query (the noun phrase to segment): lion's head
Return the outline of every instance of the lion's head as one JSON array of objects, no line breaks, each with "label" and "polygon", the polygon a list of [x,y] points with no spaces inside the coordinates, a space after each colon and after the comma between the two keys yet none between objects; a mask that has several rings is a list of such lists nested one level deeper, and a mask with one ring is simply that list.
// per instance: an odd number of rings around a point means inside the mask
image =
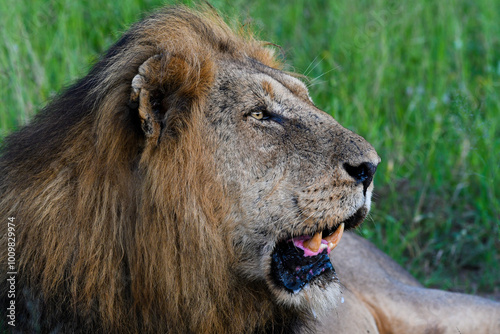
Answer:
[{"label": "lion's head", "polygon": [[[328,256],[344,230],[360,224],[369,211],[373,176],[379,159],[373,148],[362,138],[346,129],[312,103],[305,85],[294,76],[281,71],[271,49],[251,37],[235,34],[210,9],[201,14],[182,7],[166,9],[133,26],[91,71],[44,110],[29,125],[7,139],[0,166],[1,217],[15,216],[17,222],[19,273],[18,317],[25,328],[82,332],[219,332],[290,331],[306,324],[314,311],[332,307],[339,298],[338,282]],[[4,246],[1,263],[8,262]]]},{"label": "lion's head", "polygon": [[208,101],[207,123],[215,151],[216,169],[230,196],[234,228],[229,231],[238,261],[236,267],[243,277],[264,281],[278,300],[284,304],[297,306],[308,304],[307,299],[322,300],[334,286],[335,276],[328,255],[340,238],[343,228],[352,228],[362,222],[369,210],[373,175],[380,160],[371,146],[361,137],[344,128],[331,117],[316,107],[310,99],[305,85],[300,81],[251,57],[240,59],[221,59]]}]

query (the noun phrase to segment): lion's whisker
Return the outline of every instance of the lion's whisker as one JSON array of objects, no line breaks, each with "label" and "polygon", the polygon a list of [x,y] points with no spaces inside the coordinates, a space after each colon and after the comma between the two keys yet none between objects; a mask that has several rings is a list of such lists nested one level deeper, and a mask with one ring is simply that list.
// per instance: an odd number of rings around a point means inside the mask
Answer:
[{"label": "lion's whisker", "polygon": [[324,56],[310,71],[308,71],[310,67],[314,64],[320,55],[318,54],[310,63],[306,69],[303,74],[306,78],[313,69],[314,71],[314,69],[320,62],[324,60]]}]

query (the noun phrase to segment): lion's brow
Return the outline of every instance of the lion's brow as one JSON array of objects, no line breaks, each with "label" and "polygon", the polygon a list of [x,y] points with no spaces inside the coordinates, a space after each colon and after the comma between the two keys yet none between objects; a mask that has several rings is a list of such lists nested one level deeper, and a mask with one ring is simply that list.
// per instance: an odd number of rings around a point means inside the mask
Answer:
[{"label": "lion's brow", "polygon": [[293,94],[300,98],[308,103],[311,103],[306,85],[302,81],[292,75],[294,74],[281,71],[275,68],[270,67],[264,64],[253,58],[247,57],[252,66],[260,72],[269,76],[281,84]]},{"label": "lion's brow", "polygon": [[275,98],[274,90],[271,83],[269,81],[265,80],[263,81],[262,82],[262,87],[265,92],[269,94],[270,98],[273,99]]}]

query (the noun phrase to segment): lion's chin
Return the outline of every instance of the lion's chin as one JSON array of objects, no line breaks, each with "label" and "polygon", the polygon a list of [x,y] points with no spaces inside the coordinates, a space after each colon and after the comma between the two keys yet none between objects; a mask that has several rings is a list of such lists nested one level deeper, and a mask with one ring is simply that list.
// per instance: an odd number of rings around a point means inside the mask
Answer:
[{"label": "lion's chin", "polygon": [[282,245],[278,245],[276,250],[272,255],[272,271],[274,290],[279,302],[286,305],[309,311],[316,315],[336,306],[340,297],[338,279],[331,263],[327,249],[316,255],[306,256],[304,250],[296,246],[294,242],[286,242]]},{"label": "lion's chin", "polygon": [[279,304],[294,308],[310,314],[315,317],[323,317],[331,310],[338,306],[342,301],[342,296],[341,287],[335,275],[332,279],[326,280],[320,278],[303,287],[300,291],[292,294],[285,290],[274,287],[272,291],[276,298]]}]

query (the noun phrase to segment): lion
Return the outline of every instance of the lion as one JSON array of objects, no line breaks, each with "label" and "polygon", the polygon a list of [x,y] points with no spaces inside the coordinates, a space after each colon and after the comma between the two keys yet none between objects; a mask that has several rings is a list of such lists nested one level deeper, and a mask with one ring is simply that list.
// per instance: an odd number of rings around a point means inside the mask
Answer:
[{"label": "lion", "polygon": [[4,327],[11,332],[26,333],[386,333],[500,332],[500,305],[475,297],[423,289],[414,279],[366,241],[346,231],[358,227],[370,210],[374,174],[381,158],[364,138],[350,131],[315,106],[304,83],[293,73],[286,73],[272,47],[244,31],[236,33],[210,8],[195,10],[180,6],[166,8],[134,25],[80,81],[76,82],[46,107],[28,125],[6,138],[0,162],[0,216],[10,222],[1,225],[2,245],[0,256],[3,267],[0,289]]}]

